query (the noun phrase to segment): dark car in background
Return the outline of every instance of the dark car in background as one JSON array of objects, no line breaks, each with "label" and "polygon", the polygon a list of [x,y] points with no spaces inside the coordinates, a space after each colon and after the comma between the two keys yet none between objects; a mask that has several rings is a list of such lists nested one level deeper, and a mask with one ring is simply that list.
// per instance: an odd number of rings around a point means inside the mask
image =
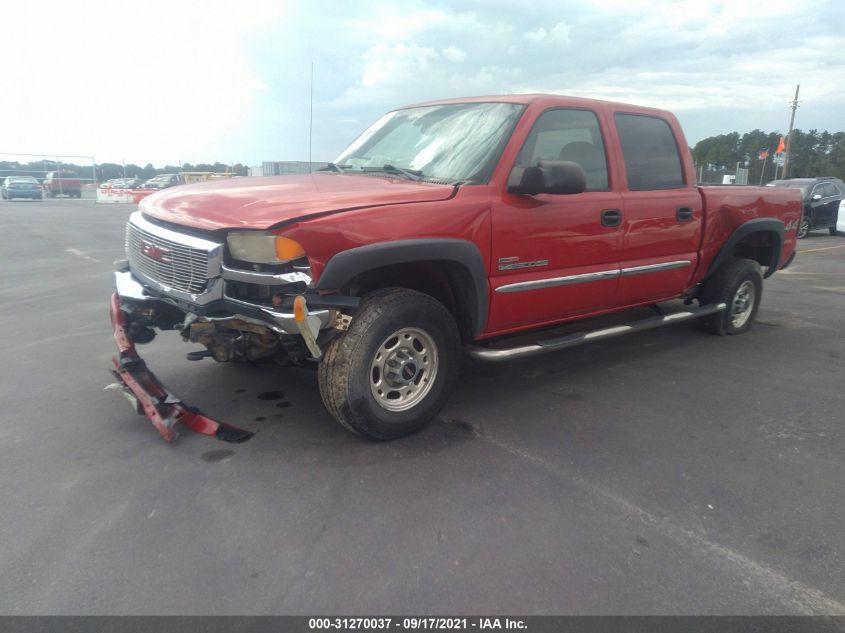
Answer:
[{"label": "dark car in background", "polygon": [[14,198],[28,198],[36,200],[43,200],[42,187],[35,178],[31,176],[8,176],[3,181],[2,185],[0,185],[0,195],[4,199],[10,200]]},{"label": "dark car in background", "polygon": [[184,181],[179,174],[163,174],[150,179],[142,185],[142,188],[149,189],[165,189],[176,185],[183,184]]},{"label": "dark car in background", "polygon": [[72,197],[81,198],[81,182],[77,174],[70,171],[63,170],[48,172],[42,184],[43,186],[44,194],[48,197],[54,198],[59,195],[65,195]]},{"label": "dark car in background", "polygon": [[769,182],[766,186],[787,187],[800,189],[804,203],[802,218],[797,237],[802,240],[811,230],[827,228],[831,235],[835,235],[838,213],[840,202],[845,196],[845,183],[840,179],[833,177],[818,177],[816,178],[791,178]]}]

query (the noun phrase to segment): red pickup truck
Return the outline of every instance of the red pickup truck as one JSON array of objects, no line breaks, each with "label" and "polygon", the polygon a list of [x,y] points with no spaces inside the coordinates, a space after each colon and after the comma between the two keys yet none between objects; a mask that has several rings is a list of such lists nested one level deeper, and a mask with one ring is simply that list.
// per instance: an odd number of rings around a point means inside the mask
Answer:
[{"label": "red pickup truck", "polygon": [[[184,340],[205,346],[187,355],[193,361],[208,356],[220,362],[271,358],[282,364],[318,361],[319,390],[330,414],[351,431],[372,439],[400,438],[421,428],[439,412],[456,382],[462,355],[493,361],[526,357],[692,318],[717,335],[738,334],[749,330],[761,299],[763,279],[792,262],[802,205],[798,190],[760,187],[698,187],[688,146],[675,116],[663,110],[545,94],[443,100],[395,110],[381,117],[324,170],[307,175],[237,179],[189,185],[157,193],[143,200],[126,227],[127,260],[118,262],[110,312],[120,356],[114,359],[116,384],[169,441],[177,423],[231,442],[247,439],[250,433],[211,419],[167,392],[138,356],[134,344],[151,341],[158,330],[178,330]],[[543,327],[683,298],[679,309],[635,321],[551,338]]]},{"label": "red pickup truck", "polygon": [[69,197],[81,198],[81,181],[76,173],[69,171],[55,171],[47,173],[42,183],[42,187],[47,197],[54,198],[59,195],[66,195]]}]

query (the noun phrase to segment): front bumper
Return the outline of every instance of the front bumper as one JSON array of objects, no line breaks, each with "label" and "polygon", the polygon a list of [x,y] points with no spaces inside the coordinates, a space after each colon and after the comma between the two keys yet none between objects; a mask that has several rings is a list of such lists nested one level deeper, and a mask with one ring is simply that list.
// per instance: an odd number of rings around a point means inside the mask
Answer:
[{"label": "front bumper", "polygon": [[[122,298],[131,302],[152,303],[163,302],[184,312],[215,320],[237,318],[262,324],[278,334],[287,335],[298,335],[299,330],[292,307],[294,297],[290,298],[291,311],[284,310],[286,303],[283,303],[280,310],[241,301],[223,295],[221,280],[219,289],[212,289],[213,296],[206,297],[205,303],[195,303],[185,299],[170,296],[148,285],[143,284],[129,271],[118,270],[114,274],[114,286],[118,295]],[[326,297],[322,302],[325,307],[319,307],[320,298],[310,299],[309,303],[313,309],[309,310],[308,322],[315,336],[323,329],[330,327],[334,317],[331,310],[357,305],[357,300],[353,302],[338,302],[332,298]],[[315,299],[318,305],[314,307]]]},{"label": "front bumper", "polygon": [[114,386],[124,394],[137,412],[146,416],[166,441],[171,442],[177,437],[175,426],[177,422],[193,431],[230,442],[243,442],[252,437],[252,433],[210,418],[195,408],[187,405],[167,390],[147,367],[136,351],[126,317],[138,309],[151,308],[157,310],[162,305],[177,309],[186,315],[196,315],[213,322],[231,320],[247,321],[264,326],[280,335],[300,335],[314,358],[319,358],[321,352],[316,340],[321,329],[330,327],[339,310],[332,307],[333,303],[347,304],[351,299],[326,297],[322,308],[310,310],[306,307],[305,319],[298,321],[293,311],[273,310],[223,298],[203,305],[188,304],[159,293],[138,281],[127,269],[114,272],[115,291],[111,298],[110,313],[114,339],[119,355],[113,358],[112,373],[118,381]]},{"label": "front bumper", "polygon": [[126,329],[126,321],[119,294],[115,293],[111,296],[110,313],[114,340],[120,354],[112,359],[114,367],[112,373],[119,382],[114,385],[120,389],[134,407],[137,413],[143,413],[166,441],[171,442],[178,436],[174,424],[179,423],[193,431],[214,437],[220,440],[237,443],[245,442],[252,437],[253,433],[215,420],[203,414],[197,409],[186,404],[169,392],[147,368],[145,363],[137,354],[135,346]]}]

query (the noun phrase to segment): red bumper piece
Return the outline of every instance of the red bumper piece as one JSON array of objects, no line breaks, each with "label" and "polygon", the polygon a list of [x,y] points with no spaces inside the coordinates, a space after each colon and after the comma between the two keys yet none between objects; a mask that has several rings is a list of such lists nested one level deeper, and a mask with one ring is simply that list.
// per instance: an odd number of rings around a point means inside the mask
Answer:
[{"label": "red bumper piece", "polygon": [[112,358],[115,369],[111,371],[118,380],[125,394],[135,406],[137,413],[143,413],[148,418],[166,441],[171,442],[176,438],[175,424],[179,423],[195,432],[215,437],[220,440],[237,443],[245,442],[252,437],[253,433],[217,421],[204,415],[195,408],[187,405],[165,389],[138,355],[133,343],[126,330],[125,316],[121,308],[120,297],[115,293],[111,297],[110,314],[115,342],[119,351],[119,358]]}]

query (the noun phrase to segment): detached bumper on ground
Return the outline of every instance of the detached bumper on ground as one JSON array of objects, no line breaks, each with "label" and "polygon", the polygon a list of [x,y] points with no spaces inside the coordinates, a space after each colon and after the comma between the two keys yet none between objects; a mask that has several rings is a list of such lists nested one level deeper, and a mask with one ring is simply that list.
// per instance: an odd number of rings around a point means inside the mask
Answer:
[{"label": "detached bumper on ground", "polygon": [[119,294],[115,293],[111,297],[110,314],[114,338],[119,353],[118,357],[113,357],[114,368],[112,372],[118,381],[117,385],[138,413],[145,415],[166,441],[172,442],[178,434],[174,426],[178,423],[195,432],[211,436],[223,441],[238,443],[244,442],[252,437],[253,433],[215,420],[203,414],[197,409],[186,404],[169,392],[147,368],[145,363],[136,352],[134,343],[129,336],[126,329],[126,323]]}]

